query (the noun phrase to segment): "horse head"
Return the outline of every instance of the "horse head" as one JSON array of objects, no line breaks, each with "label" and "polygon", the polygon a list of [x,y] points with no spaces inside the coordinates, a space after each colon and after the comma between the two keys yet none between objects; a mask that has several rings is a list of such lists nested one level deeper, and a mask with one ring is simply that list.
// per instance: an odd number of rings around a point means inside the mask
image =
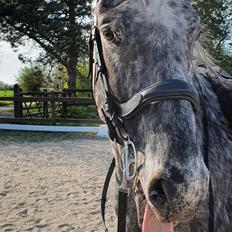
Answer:
[{"label": "horse head", "polygon": [[[168,80],[177,79],[193,85],[193,66],[192,62],[194,45],[200,31],[200,20],[196,12],[186,0],[99,0],[93,2],[93,14],[95,18],[95,22],[100,34],[102,50],[105,65],[107,70],[109,85],[112,93],[119,102],[125,102],[143,89],[156,83],[161,83]],[[124,126],[138,154],[138,168],[136,180],[136,184],[131,184],[136,187],[131,189],[133,200],[136,204],[139,224],[141,224],[144,216],[145,205],[149,205],[154,217],[160,222],[167,223],[189,220],[194,215],[201,204],[205,200],[208,191],[209,175],[202,153],[202,139],[199,133],[195,112],[190,102],[182,99],[169,99],[153,104],[149,104],[129,119],[124,121]],[[95,81],[94,95],[100,116],[104,121],[104,116],[101,109],[104,108],[105,99],[102,81]],[[121,144],[112,144],[116,158],[119,164]],[[120,180],[122,174],[120,169],[116,169],[116,174]]]}]

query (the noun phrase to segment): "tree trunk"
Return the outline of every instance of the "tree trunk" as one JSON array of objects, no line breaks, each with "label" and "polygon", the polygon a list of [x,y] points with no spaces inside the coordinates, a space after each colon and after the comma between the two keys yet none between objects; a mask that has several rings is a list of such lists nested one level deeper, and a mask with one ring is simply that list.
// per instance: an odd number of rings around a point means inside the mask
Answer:
[{"label": "tree trunk", "polygon": [[68,74],[69,79],[68,82],[68,90],[72,92],[75,96],[76,94],[76,83],[77,75],[76,64],[72,64],[74,65],[68,65],[70,66],[66,67]]},{"label": "tree trunk", "polygon": [[68,32],[70,44],[68,51],[68,65],[67,69],[69,77],[69,80],[68,87],[70,91],[73,91],[75,97],[76,95],[76,86],[77,70],[76,70],[78,58],[77,50],[77,40],[76,36],[77,34],[76,17],[76,8],[77,4],[76,0],[67,0],[66,3],[68,6],[69,19]]}]

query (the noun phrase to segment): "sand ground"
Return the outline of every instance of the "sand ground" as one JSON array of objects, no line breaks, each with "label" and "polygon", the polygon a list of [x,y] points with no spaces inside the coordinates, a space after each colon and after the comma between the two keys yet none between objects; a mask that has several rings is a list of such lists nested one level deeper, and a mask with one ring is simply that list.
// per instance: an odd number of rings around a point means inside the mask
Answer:
[{"label": "sand ground", "polygon": [[12,105],[8,106],[0,106],[0,118],[10,118],[14,117],[14,106]]},{"label": "sand ground", "polygon": [[[0,231],[4,232],[11,231],[44,231],[61,232],[72,231],[89,232],[102,231],[102,227],[100,215],[100,196],[106,172],[112,157],[110,145],[108,140],[98,139],[92,136],[58,133],[36,133],[8,132],[0,131]],[[107,210],[107,219],[110,231],[114,231],[113,226],[113,217],[112,208],[109,203]]]}]

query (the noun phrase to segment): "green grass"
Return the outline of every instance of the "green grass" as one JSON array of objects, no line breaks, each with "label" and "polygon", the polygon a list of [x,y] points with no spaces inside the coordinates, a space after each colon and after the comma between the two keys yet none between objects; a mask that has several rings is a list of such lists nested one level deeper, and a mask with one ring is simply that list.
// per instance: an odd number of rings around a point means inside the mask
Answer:
[{"label": "green grass", "polygon": [[66,118],[70,118],[87,119],[95,119],[99,117],[95,106],[71,106],[73,107],[68,107],[68,112],[65,116]]},{"label": "green grass", "polygon": [[[13,97],[13,91],[11,90],[0,90],[0,97]],[[11,105],[14,103],[11,101],[0,101],[0,107],[2,106],[6,106]]]},{"label": "green grass", "polygon": [[0,97],[13,97],[13,91],[11,90],[0,90]]}]

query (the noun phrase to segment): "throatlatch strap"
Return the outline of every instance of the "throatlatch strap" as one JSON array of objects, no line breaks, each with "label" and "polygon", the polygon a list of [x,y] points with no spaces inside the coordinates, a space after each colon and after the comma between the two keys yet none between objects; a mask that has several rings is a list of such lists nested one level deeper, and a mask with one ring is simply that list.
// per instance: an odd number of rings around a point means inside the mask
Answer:
[{"label": "throatlatch strap", "polygon": [[102,192],[101,203],[101,213],[102,221],[104,225],[105,229],[105,232],[108,232],[108,229],[106,225],[105,218],[105,207],[107,199],[105,198],[107,198],[107,194],[110,181],[115,167],[115,158],[113,158],[108,171],[106,177],[103,188]]}]

